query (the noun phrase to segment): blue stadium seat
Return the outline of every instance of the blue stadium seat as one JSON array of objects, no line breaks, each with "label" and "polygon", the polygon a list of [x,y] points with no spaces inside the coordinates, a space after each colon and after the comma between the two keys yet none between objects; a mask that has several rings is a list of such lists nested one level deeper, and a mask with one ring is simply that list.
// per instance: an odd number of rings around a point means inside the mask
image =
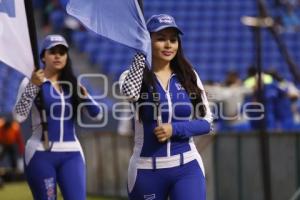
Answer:
[{"label": "blue stadium seat", "polygon": [[[175,17],[178,24],[182,28],[185,33],[182,38],[185,53],[197,71],[206,76],[201,79],[221,81],[225,79],[225,69],[233,67],[237,69],[241,77],[246,77],[247,66],[254,63],[255,53],[252,29],[241,24],[241,17],[247,15],[252,16],[257,14],[257,9],[256,2],[252,0],[234,0],[229,3],[226,1],[211,1],[187,0],[167,1],[163,3],[159,0],[154,0],[150,1],[144,1],[144,10],[145,18],[148,19],[152,14],[165,13],[171,14]],[[110,75],[115,79],[120,72],[116,66],[129,66],[132,55],[126,52],[127,49],[115,43],[100,37],[94,33],[87,31],[76,31],[72,33],[72,39],[75,45],[80,52],[87,52],[91,64],[96,64],[101,72]],[[264,30],[262,35],[263,39],[263,65],[266,69],[274,63],[284,69],[288,68],[286,63],[283,59],[273,38],[269,32]],[[282,34],[282,38],[286,43],[296,62],[300,64],[300,57],[296,52],[300,52],[300,39],[299,34]],[[271,0],[266,0],[271,13],[276,15],[276,10]],[[292,74],[286,70],[281,72],[286,78],[290,79]],[[54,18],[64,18],[60,13],[56,13]]]},{"label": "blue stadium seat", "polygon": [[73,31],[71,35],[72,42],[75,46],[79,52],[83,52],[84,46],[85,44],[88,40],[88,33],[85,31],[79,30],[81,31]]},{"label": "blue stadium seat", "polygon": [[59,9],[57,9],[50,13],[50,14],[49,18],[51,23],[53,27],[54,32],[57,32],[63,28],[64,24],[64,22],[65,12]]},{"label": "blue stadium seat", "polygon": [[100,53],[101,49],[99,48],[99,44],[94,41],[89,40],[89,41],[86,42],[83,48],[83,50],[86,54],[87,52],[87,54],[89,58],[89,62],[90,60],[91,64],[95,64],[96,62],[97,55]]}]

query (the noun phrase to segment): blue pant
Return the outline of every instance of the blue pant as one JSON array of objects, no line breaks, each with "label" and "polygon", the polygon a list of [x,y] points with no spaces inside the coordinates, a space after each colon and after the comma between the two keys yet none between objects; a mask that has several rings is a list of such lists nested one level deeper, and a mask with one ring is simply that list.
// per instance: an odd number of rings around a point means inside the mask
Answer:
[{"label": "blue pant", "polygon": [[56,183],[58,183],[63,196],[64,200],[86,200],[86,184],[85,165],[82,157],[80,152],[55,152],[37,151],[29,163],[25,168],[26,177],[32,193],[35,200],[57,200],[56,189]]},{"label": "blue pant", "polygon": [[206,198],[205,178],[199,165],[196,159],[195,160],[181,166],[171,168],[159,169],[151,170],[153,169],[138,169],[136,181],[134,185],[133,189],[129,194],[129,200],[167,200],[168,196],[172,200],[205,200]]}]

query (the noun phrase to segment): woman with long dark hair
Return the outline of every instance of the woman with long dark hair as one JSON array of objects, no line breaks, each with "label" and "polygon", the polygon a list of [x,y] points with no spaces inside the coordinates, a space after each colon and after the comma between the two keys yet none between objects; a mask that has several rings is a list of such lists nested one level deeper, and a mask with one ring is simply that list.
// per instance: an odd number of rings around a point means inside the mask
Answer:
[{"label": "woman with long dark hair", "polygon": [[[19,92],[17,103],[14,109],[14,116],[20,122],[24,121],[31,111],[32,127],[33,134],[27,142],[25,153],[25,171],[27,180],[35,200],[43,200],[56,199],[56,185],[58,184],[65,200],[86,200],[86,178],[84,157],[81,146],[75,134],[75,123],[80,111],[81,105],[86,109],[91,117],[99,119],[103,116],[102,109],[91,97],[83,86],[77,84],[77,80],[72,71],[71,62],[68,52],[69,47],[65,39],[60,35],[49,35],[44,39],[41,50],[40,58],[45,68],[33,72],[31,79],[26,78],[22,81]],[[46,123],[42,122],[42,118],[46,118]],[[50,141],[46,146],[45,141]],[[79,87],[80,94],[77,93]]]},{"label": "woman with long dark hair", "polygon": [[142,199],[150,199],[165,200],[169,197],[172,200],[202,200],[206,199],[204,168],[201,157],[196,148],[193,141],[193,136],[207,134],[211,132],[212,115],[210,111],[204,89],[200,79],[196,72],[184,56],[181,44],[180,36],[182,32],[176,24],[172,16],[164,14],[152,16],[147,23],[147,28],[151,35],[152,49],[152,65],[150,70],[145,63],[145,55],[138,53],[135,57],[129,70],[123,73],[120,78],[120,85],[122,94],[126,96],[134,105],[137,118],[135,120],[135,142],[134,151],[130,161],[128,175],[128,192],[129,198],[133,200]]}]

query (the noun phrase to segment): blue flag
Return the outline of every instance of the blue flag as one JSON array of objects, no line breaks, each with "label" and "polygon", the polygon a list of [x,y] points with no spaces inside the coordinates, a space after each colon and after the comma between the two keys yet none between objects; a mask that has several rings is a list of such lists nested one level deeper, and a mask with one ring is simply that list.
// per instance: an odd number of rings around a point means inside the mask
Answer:
[{"label": "blue flag", "polygon": [[5,13],[10,17],[14,17],[16,16],[15,7],[15,0],[0,0],[0,12],[4,12]]},{"label": "blue flag", "polygon": [[151,42],[150,35],[147,29],[145,21],[137,0],[70,0],[67,6],[67,12],[79,20],[88,28],[100,35],[114,41],[127,46],[135,49],[145,54],[147,58],[147,62],[148,66],[151,66]]}]

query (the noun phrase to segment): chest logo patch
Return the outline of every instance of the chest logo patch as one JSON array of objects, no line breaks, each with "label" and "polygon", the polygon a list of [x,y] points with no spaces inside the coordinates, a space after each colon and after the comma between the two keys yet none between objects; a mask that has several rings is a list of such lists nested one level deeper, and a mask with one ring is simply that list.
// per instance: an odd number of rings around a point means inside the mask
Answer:
[{"label": "chest logo patch", "polygon": [[179,90],[185,90],[185,88],[179,83],[175,83],[175,85],[178,91]]}]

